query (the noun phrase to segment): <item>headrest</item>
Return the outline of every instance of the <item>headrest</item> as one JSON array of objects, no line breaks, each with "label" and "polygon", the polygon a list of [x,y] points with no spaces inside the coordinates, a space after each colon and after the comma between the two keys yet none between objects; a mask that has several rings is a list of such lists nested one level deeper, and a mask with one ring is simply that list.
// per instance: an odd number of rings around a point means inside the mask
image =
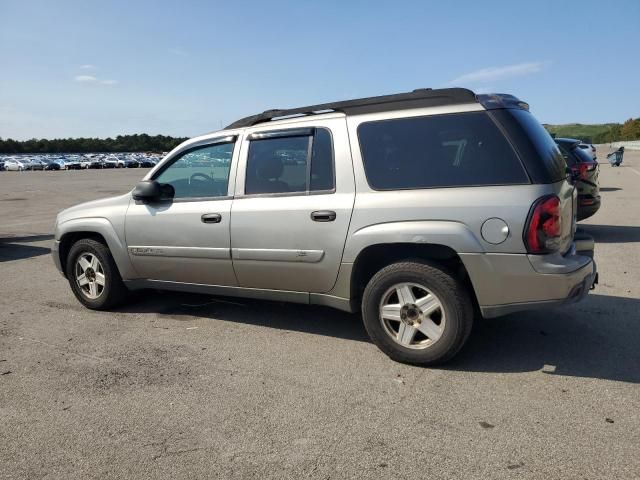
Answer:
[{"label": "headrest", "polygon": [[277,157],[271,157],[261,162],[258,166],[256,173],[258,177],[263,180],[269,180],[276,179],[280,178],[284,170],[284,166],[281,158]]}]

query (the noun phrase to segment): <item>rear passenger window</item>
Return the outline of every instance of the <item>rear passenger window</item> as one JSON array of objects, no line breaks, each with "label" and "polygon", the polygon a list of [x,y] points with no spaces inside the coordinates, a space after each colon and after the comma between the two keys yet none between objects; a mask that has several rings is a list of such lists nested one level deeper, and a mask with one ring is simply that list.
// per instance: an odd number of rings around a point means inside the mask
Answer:
[{"label": "rear passenger window", "polygon": [[250,141],[246,172],[245,189],[245,194],[292,193],[302,193],[316,191],[332,191],[334,187],[334,171],[333,152],[331,136],[328,130],[320,128],[306,130],[304,134],[297,133],[293,136],[288,136],[286,131],[277,132],[277,136],[270,137],[268,132],[264,138],[259,138]]},{"label": "rear passenger window", "polygon": [[523,184],[530,182],[520,161],[504,136],[484,111],[459,114],[397,119],[363,123],[358,127],[358,135],[368,182],[373,189],[379,190],[488,185]]}]

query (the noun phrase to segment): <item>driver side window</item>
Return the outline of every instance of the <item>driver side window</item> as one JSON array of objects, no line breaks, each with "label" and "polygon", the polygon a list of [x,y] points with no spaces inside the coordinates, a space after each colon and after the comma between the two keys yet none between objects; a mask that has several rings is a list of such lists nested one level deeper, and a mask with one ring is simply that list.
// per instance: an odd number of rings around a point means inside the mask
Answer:
[{"label": "driver side window", "polygon": [[222,197],[228,195],[228,182],[234,143],[225,143],[198,147],[184,153],[154,179],[160,183],[172,185],[175,191],[174,199],[210,197]]}]

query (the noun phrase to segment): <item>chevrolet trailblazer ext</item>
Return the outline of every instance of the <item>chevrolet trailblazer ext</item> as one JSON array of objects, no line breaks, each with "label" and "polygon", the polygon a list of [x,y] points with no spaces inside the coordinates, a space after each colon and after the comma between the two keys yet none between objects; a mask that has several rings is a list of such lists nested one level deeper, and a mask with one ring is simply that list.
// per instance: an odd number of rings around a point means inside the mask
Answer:
[{"label": "chevrolet trailblazer ext", "polygon": [[361,310],[367,332],[378,348],[397,361],[426,365],[450,360],[462,347],[470,334],[475,313],[492,317],[535,307],[562,304],[582,299],[597,280],[591,237],[575,237],[576,193],[557,145],[528,110],[527,104],[510,95],[477,95],[466,89],[425,90],[284,110],[271,110],[236,121],[224,130],[188,140],[173,150],[128,194],[71,207],[57,215],[53,259],[80,302],[90,309],[108,309],[125,300],[128,290],[145,287],[326,305],[351,312]]}]

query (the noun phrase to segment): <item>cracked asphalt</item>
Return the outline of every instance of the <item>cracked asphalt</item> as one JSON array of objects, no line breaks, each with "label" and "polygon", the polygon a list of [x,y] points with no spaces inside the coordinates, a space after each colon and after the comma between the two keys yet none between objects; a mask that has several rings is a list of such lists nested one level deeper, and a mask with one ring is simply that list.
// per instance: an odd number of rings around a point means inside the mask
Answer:
[{"label": "cracked asphalt", "polygon": [[68,205],[129,190],[145,172],[138,170],[0,173],[0,479],[63,478],[257,478],[416,478],[637,479],[640,473],[640,152],[627,151],[620,169],[607,165],[604,145],[599,148],[603,208],[583,225],[595,238],[601,285],[582,303],[562,309],[523,313],[476,323],[469,344],[451,364],[441,368],[417,368],[392,362],[368,341],[359,317],[321,307],[150,291],[136,293],[127,305],[112,312],[93,312],[82,308],[54,267],[49,254],[55,213]]}]

